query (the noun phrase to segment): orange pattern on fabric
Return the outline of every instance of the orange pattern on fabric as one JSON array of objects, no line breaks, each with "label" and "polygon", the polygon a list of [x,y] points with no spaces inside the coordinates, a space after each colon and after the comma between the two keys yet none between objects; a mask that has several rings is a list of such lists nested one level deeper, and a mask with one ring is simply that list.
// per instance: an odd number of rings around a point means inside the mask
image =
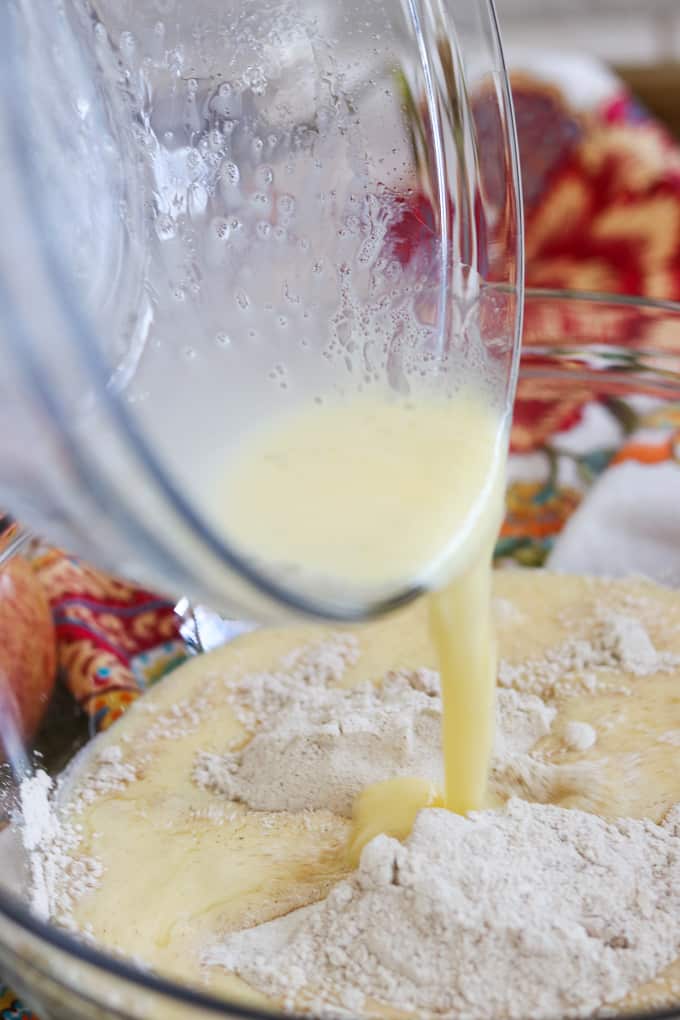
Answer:
[{"label": "orange pattern on fabric", "polygon": [[641,420],[641,424],[646,428],[676,428],[680,434],[680,403],[673,403],[655,409],[644,414]]},{"label": "orange pattern on fabric", "polygon": [[138,589],[134,584],[116,578],[91,566],[84,561],[74,559],[58,549],[48,549],[35,558],[34,565],[50,599],[60,597],[71,588],[81,596],[102,599],[112,598],[119,602],[128,603],[135,601],[138,595]]},{"label": "orange pattern on fabric", "polygon": [[518,481],[509,486],[506,499],[506,517],[501,530],[501,538],[543,538],[559,533],[567,519],[580,503],[582,496],[577,490],[567,487],[556,489],[542,482],[526,482]]},{"label": "orange pattern on fabric", "polygon": [[[610,123],[597,113],[581,117],[582,136],[555,171],[539,206],[527,212],[526,231],[527,285],[562,289],[593,290],[669,299],[680,299],[680,153],[665,131],[653,123]],[[546,94],[545,85],[537,81],[532,88],[538,97]],[[523,89],[531,93],[532,85],[523,75]],[[564,110],[562,115],[571,119],[574,114]]]},{"label": "orange pattern on fabric", "polygon": [[[583,291],[599,291],[680,300],[680,149],[660,126],[631,114],[631,104],[622,96],[606,108],[587,115],[577,115],[555,97],[555,88],[524,74],[513,76],[513,93],[518,113],[518,129],[525,190],[534,191],[534,186],[527,178],[526,162],[544,167],[541,201],[526,205],[526,277],[528,286]],[[592,307],[579,308],[555,302],[527,308],[524,336],[525,349],[533,345],[595,343],[599,340],[594,324],[608,340],[617,335],[623,345],[634,340],[636,347],[678,352],[677,328],[664,321],[662,315],[628,308],[598,309],[596,321]],[[518,453],[540,448],[553,433],[572,427],[580,420],[583,405],[599,395],[577,384],[556,392],[538,379],[520,383],[515,408],[511,447]],[[531,137],[521,131],[522,110],[541,111],[546,137],[574,137],[573,145],[555,149],[548,140],[545,145],[554,155],[535,153],[543,145],[541,123],[534,123]],[[580,125],[577,138],[574,134],[574,121]]]},{"label": "orange pattern on fabric", "polygon": [[[76,642],[61,642],[59,648],[59,666],[71,692],[76,700],[82,704],[95,693],[101,696],[102,688],[139,690],[139,686],[129,666],[121,662],[120,658],[111,652],[98,646],[94,640],[83,639]],[[107,677],[104,683],[97,681],[102,676]]]},{"label": "orange pattern on fabric", "polygon": [[651,465],[663,463],[674,458],[674,442],[671,438],[657,444],[652,444],[633,442],[629,443],[615,455],[611,462],[612,466],[627,461],[633,461],[643,464]]},{"label": "orange pattern on fabric", "polygon": [[64,681],[85,711],[92,716],[98,729],[106,728],[145,687],[182,661],[188,654],[179,634],[180,621],[174,612],[173,604],[128,582],[112,577],[77,559],[57,550],[49,550],[36,557],[35,567],[49,595],[59,640],[59,664]]},{"label": "orange pattern on fabric", "polygon": [[118,719],[122,716],[129,707],[139,696],[140,691],[121,691],[111,690],[105,694],[97,695],[86,701],[85,706],[89,714],[98,721],[97,728],[102,731],[106,730]]},{"label": "orange pattern on fabric", "polygon": [[569,428],[580,420],[584,405],[595,396],[591,387],[569,383],[568,379],[561,381],[539,378],[528,378],[519,381],[511,438],[512,448],[515,453],[525,453],[542,447],[556,433]]}]

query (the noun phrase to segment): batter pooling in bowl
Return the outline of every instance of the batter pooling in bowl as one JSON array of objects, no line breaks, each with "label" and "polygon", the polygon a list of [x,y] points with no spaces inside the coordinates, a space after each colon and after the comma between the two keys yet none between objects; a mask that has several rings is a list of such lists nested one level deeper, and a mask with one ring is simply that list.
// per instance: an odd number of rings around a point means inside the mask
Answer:
[{"label": "batter pooling in bowl", "polygon": [[[510,1016],[582,1015],[605,1006],[658,1004],[676,999],[680,912],[677,745],[680,740],[680,600],[676,594],[643,582],[613,582],[532,572],[496,574],[494,608],[499,646],[497,729],[489,786],[498,808],[468,817],[426,807],[404,844],[379,835],[366,846],[357,871],[346,860],[353,804],[368,785],[415,775],[440,790],[443,782],[440,736],[443,703],[426,608],[422,603],[381,622],[338,632],[314,627],[256,632],[182,668],[150,692],[109,733],[95,740],[61,785],[56,816],[65,835],[59,870],[49,870],[49,848],[43,848],[52,917],[155,969],[251,1001],[333,1012],[343,1005],[361,1015],[395,1007],[424,1015]],[[39,876],[42,848],[31,853]]]}]

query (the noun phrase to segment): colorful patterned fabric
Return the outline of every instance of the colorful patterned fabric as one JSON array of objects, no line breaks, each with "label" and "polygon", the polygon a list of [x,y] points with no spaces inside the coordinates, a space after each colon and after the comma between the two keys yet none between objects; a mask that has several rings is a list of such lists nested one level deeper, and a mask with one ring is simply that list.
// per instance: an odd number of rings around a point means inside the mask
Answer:
[{"label": "colorful patterned fabric", "polygon": [[[513,76],[527,220],[527,281],[530,286],[593,290],[680,299],[680,151],[659,126],[650,121],[625,92],[599,69],[583,62],[580,73],[585,77],[576,89],[572,71],[563,91],[552,72],[550,82],[524,71]],[[638,513],[654,513],[643,500],[657,485],[680,501],[680,403],[628,402],[578,383],[546,385],[545,380],[525,380],[520,384],[514,420],[506,518],[497,550],[497,562],[579,567],[579,556],[611,556],[610,572],[616,572],[618,551],[626,540],[624,514],[619,535],[611,530],[611,503],[621,506],[632,491],[642,504]],[[78,560],[51,549],[39,553],[32,562],[36,577],[46,591],[54,615],[60,678],[99,730],[114,721],[141,692],[187,656],[172,603],[113,579]],[[637,313],[623,311],[615,324],[618,342],[648,340],[650,348],[662,349],[675,342],[656,321],[641,322]],[[401,237],[400,259],[411,259],[424,232],[432,231],[426,203],[416,206],[408,232]],[[546,328],[546,308],[536,307],[527,316],[525,342],[528,348],[561,331]],[[0,986],[0,1020],[37,1020],[6,989]],[[566,309],[562,332],[578,345],[592,325]],[[664,581],[664,544],[643,551],[646,571]],[[680,549],[680,537],[672,515],[659,533]],[[574,93],[598,98],[587,106],[574,100]],[[484,110],[478,110],[478,123],[482,129]],[[611,541],[602,543],[602,527]]]},{"label": "colorful patterned fabric", "polygon": [[186,647],[179,634],[180,620],[175,613],[173,604],[131,584],[111,577],[81,561],[55,550],[47,550],[32,560],[35,571],[48,596],[53,613],[57,637],[58,665],[64,681],[79,704],[92,718],[97,729],[103,729],[112,723],[143,690],[181,662],[187,655]]},{"label": "colorful patterned fabric", "polygon": [[[638,119],[636,107],[617,96],[597,110],[580,116],[581,135],[551,168],[541,200],[527,209],[526,232],[527,282],[529,286],[642,295],[652,298],[680,299],[680,151],[664,130],[652,121]],[[525,81],[521,104],[530,103],[531,87]],[[570,113],[554,108],[550,114],[570,120]]]},{"label": "colorful patterned fabric", "polygon": [[[523,566],[538,566],[615,575],[623,571],[643,573],[663,583],[680,584],[680,575],[675,575],[680,536],[680,519],[675,510],[680,501],[680,402],[660,402],[652,399],[611,397],[584,402],[563,432],[530,444],[528,452],[516,452],[510,456],[506,516],[496,551],[497,564],[512,560]],[[644,561],[635,562],[634,556],[642,554],[639,536],[646,531],[657,536],[652,554],[648,549]],[[662,524],[657,520],[659,513],[668,514],[672,521]],[[648,529],[641,528],[642,520],[648,520]],[[618,543],[613,539],[620,530]]]},{"label": "colorful patterned fabric", "polygon": [[9,515],[0,513],[0,553],[7,549],[18,536],[19,532],[19,526]]},{"label": "colorful patterned fabric", "polygon": [[11,990],[4,986],[0,982],[0,1020],[38,1020],[34,1013],[22,1005]]}]

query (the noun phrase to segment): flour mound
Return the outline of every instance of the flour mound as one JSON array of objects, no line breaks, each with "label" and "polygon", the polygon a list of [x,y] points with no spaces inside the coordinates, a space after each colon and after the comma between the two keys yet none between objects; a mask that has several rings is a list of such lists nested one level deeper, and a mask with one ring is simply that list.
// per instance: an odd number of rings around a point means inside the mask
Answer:
[{"label": "flour mound", "polygon": [[[274,689],[277,713],[257,711],[262,724],[244,750],[222,755],[198,752],[192,777],[198,785],[261,811],[299,811],[325,808],[349,817],[354,799],[367,785],[391,778],[411,775],[442,783],[441,728],[442,707],[438,674],[428,669],[389,672],[379,685],[368,683],[349,689],[326,685],[323,676],[314,684],[296,674],[273,674],[269,686]],[[497,751],[501,756],[529,750],[549,729],[555,712],[537,698],[506,690],[499,696]],[[268,685],[258,675],[256,698],[265,706],[262,690]],[[242,696],[253,698],[247,683],[241,684]]]},{"label": "flour mound", "polygon": [[260,730],[242,752],[222,756],[198,754],[193,776],[200,785],[240,801],[257,810],[292,811],[327,808],[340,815],[350,815],[354,797],[368,784],[392,777],[412,775],[434,778],[441,776],[440,751],[441,701],[413,688],[405,679],[387,679],[380,689],[367,684],[350,690],[325,688],[302,713],[297,707],[280,716],[275,728]]},{"label": "flour mound", "polygon": [[546,698],[553,698],[558,691],[562,694],[594,692],[611,688],[611,681],[600,682],[598,671],[613,671],[639,677],[676,671],[680,665],[680,657],[675,653],[657,650],[642,622],[634,617],[603,607],[597,607],[593,621],[588,621],[587,632],[572,634],[560,647],[548,650],[543,657],[515,665],[505,662],[500,662],[498,680],[500,685],[531,693]]},{"label": "flour mound", "polygon": [[467,1018],[587,1015],[622,998],[633,987],[652,978],[680,953],[680,837],[673,813],[664,827],[638,820],[605,821],[591,814],[511,800],[502,812],[483,812],[466,818],[432,808],[421,812],[405,845],[387,836],[376,837],[364,850],[358,871],[335,887],[324,901],[281,919],[228,937],[208,951],[203,962],[236,972],[254,987],[281,998],[287,1008],[335,1016],[344,1010],[361,1010],[369,998],[416,1014]]},{"label": "flour mound", "polygon": [[284,656],[275,671],[245,675],[238,683],[227,686],[227,697],[239,721],[248,729],[253,730],[258,726],[272,726],[282,710],[291,710],[296,704],[302,707],[315,701],[328,685],[338,685],[348,671],[360,658],[360,644],[354,634],[338,632],[291,652]]},{"label": "flour mound", "polygon": [[20,787],[22,840],[29,862],[31,885],[31,908],[43,921],[58,916],[63,927],[78,930],[72,911],[79,898],[96,888],[104,870],[98,860],[76,852],[82,834],[79,826],[67,823],[59,818],[53,804],[54,782],[46,772],[39,770],[34,775],[24,779]]}]

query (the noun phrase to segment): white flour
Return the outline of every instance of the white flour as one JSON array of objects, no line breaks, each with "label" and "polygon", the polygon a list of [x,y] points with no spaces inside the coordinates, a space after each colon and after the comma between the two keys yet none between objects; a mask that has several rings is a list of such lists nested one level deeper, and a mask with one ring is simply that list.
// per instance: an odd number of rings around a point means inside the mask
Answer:
[{"label": "white flour", "polygon": [[101,797],[120,791],[136,780],[139,773],[137,767],[130,762],[125,761],[123,751],[121,747],[114,744],[101,749],[88,764],[88,777],[87,782],[80,785],[76,796],[71,803],[77,812],[81,813],[85,807]]},{"label": "white flour", "polygon": [[276,921],[230,936],[207,952],[206,963],[232,969],[261,991],[283,998],[286,1007],[332,1015],[369,1008],[376,1000],[404,1011],[458,1018],[549,1016],[571,1017],[588,1014],[623,997],[631,988],[651,978],[680,953],[680,842],[676,818],[664,827],[646,821],[622,820],[611,824],[587,813],[511,800],[503,812],[483,812],[467,818],[434,809],[422,811],[406,844],[381,835],[365,848],[358,872],[336,886],[325,901]]},{"label": "white flour", "polygon": [[[248,718],[257,713],[261,723],[255,735],[243,750],[222,755],[198,753],[193,775],[198,785],[262,811],[297,811],[326,808],[349,817],[355,797],[370,784],[398,776],[415,776],[442,783],[441,726],[442,709],[438,673],[424,669],[389,673],[379,686],[368,683],[347,690],[321,681],[311,684],[299,673],[262,675],[241,684],[236,709]],[[528,751],[550,728],[555,711],[535,697],[510,690],[499,692],[498,707],[497,757],[502,761],[508,756]],[[250,706],[255,698],[258,713]]]},{"label": "white flour", "polygon": [[123,748],[114,744],[106,746],[87,758],[85,773],[78,776],[77,788],[71,790],[70,770],[66,771],[57,784],[46,772],[39,770],[22,782],[20,788],[21,838],[28,857],[31,885],[31,907],[43,919],[57,919],[62,926],[74,929],[73,907],[82,896],[96,888],[104,872],[98,859],[81,852],[82,829],[76,820],[67,820],[60,808],[65,789],[68,806],[76,817],[99,798],[121,791],[138,778],[138,768],[124,760]]},{"label": "white flour", "polygon": [[680,667],[680,655],[657,651],[642,623],[634,617],[602,608],[597,611],[594,623],[587,634],[570,636],[559,648],[547,651],[543,657],[516,665],[500,662],[498,681],[501,686],[524,691],[546,698],[554,697],[557,689],[562,694],[594,692],[600,689],[626,691],[625,687],[612,687],[611,680],[600,682],[595,671],[621,671],[638,677],[674,671]]},{"label": "white flour", "polygon": [[64,927],[75,927],[72,913],[74,905],[80,897],[97,886],[102,874],[101,864],[95,859],[76,852],[81,835],[78,825],[70,825],[60,818],[52,803],[53,781],[44,771],[39,771],[22,782],[20,789],[22,821],[22,839],[29,863],[31,886],[31,907],[43,920],[58,917]]},{"label": "white flour", "polygon": [[313,703],[319,691],[323,691],[328,684],[339,684],[348,668],[357,662],[360,652],[358,640],[353,634],[337,633],[329,636],[324,640],[306,646],[283,657],[277,670],[273,672],[246,675],[238,683],[227,685],[227,696],[239,721],[248,729],[253,730],[257,725],[273,725],[282,710],[292,711],[297,703],[306,707]]},{"label": "white flour", "polygon": [[[178,701],[162,713],[158,713],[153,705],[147,706],[152,714],[152,720],[146,732],[146,740],[149,745],[161,741],[170,741],[180,739],[196,731],[204,720],[211,708],[210,700],[206,695],[212,691],[212,683],[207,683],[203,696],[188,700]],[[147,707],[143,700],[140,707]]]},{"label": "white flour", "polygon": [[597,737],[596,729],[588,723],[572,720],[565,725],[563,737],[567,747],[571,750],[584,751],[589,749],[596,743]]}]

